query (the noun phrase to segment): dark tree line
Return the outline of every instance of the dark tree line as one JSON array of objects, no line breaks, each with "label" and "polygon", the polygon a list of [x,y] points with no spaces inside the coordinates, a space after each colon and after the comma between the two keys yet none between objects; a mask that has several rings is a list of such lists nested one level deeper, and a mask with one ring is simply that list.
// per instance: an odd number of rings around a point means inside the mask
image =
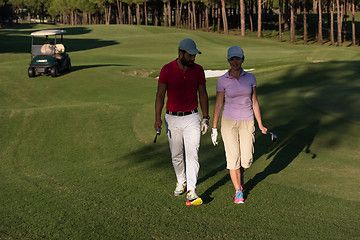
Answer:
[{"label": "dark tree line", "polygon": [[[290,32],[290,44],[295,44],[297,35],[302,35],[304,44],[308,44],[310,31],[320,46],[324,41],[324,33],[326,33],[327,39],[332,45],[342,46],[345,37],[351,35],[352,46],[357,44],[355,14],[358,4],[355,0],[222,0],[110,0],[0,0],[0,9],[12,9],[12,13],[8,18],[16,19],[17,22],[25,22],[35,18],[42,22],[49,18],[56,23],[72,25],[101,24],[127,24],[148,25],[183,28],[194,30],[202,29],[206,31],[214,31],[228,34],[229,30],[238,29],[242,37],[246,35],[246,31],[257,32],[257,37],[262,37],[264,29],[271,28],[276,29],[280,41],[283,41],[283,32]],[[346,17],[350,18],[351,27],[349,31],[344,23]],[[4,23],[4,17],[0,20]]]}]

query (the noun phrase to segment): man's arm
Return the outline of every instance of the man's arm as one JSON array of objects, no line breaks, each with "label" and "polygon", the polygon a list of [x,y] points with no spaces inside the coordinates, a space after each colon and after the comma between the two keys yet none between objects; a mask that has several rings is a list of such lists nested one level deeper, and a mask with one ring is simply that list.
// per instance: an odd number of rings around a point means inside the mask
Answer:
[{"label": "man's arm", "polygon": [[200,105],[202,112],[203,116],[205,117],[209,116],[208,105],[208,96],[205,84],[200,84],[198,89],[199,93],[199,99]]},{"label": "man's arm", "polygon": [[161,127],[162,123],[161,117],[161,113],[164,105],[165,94],[167,90],[167,85],[159,82],[158,85],[157,94],[156,92],[155,109],[155,122],[154,127],[156,131]]}]

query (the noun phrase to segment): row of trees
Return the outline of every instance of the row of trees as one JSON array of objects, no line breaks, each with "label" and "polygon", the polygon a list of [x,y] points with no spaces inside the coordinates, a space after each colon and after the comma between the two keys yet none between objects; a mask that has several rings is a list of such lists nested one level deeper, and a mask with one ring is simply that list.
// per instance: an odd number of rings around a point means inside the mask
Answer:
[{"label": "row of trees", "polygon": [[[356,45],[356,36],[355,13],[357,6],[356,0],[223,0],[0,0],[0,7],[11,4],[15,17],[19,21],[35,18],[42,20],[50,18],[57,23],[74,25],[87,24],[136,24],[172,27],[185,27],[192,30],[203,29],[207,31],[216,31],[228,34],[230,29],[239,29],[242,37],[246,35],[246,30],[257,31],[257,37],[261,37],[264,29],[273,29],[278,32],[279,40],[283,42],[283,31],[290,31],[290,43],[294,45],[296,33],[302,35],[304,44],[308,44],[309,36],[316,39],[319,44],[323,44],[324,40],[323,33],[325,32],[328,39],[332,45],[342,46],[345,37],[350,32],[352,45]],[[345,17],[351,15],[351,30],[349,31],[344,23]],[[324,13],[326,17],[325,22],[323,17]]]}]

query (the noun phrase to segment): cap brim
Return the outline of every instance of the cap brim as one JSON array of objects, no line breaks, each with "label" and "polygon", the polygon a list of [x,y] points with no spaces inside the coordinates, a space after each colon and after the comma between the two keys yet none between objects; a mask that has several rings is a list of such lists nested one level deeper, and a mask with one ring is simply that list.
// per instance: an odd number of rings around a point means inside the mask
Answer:
[{"label": "cap brim", "polygon": [[187,52],[192,55],[201,54],[201,52],[199,51],[200,50],[194,49],[190,51],[184,50]]},{"label": "cap brim", "polygon": [[229,56],[228,55],[228,60],[232,58],[233,57],[237,57],[242,58],[244,57],[238,54],[234,54]]}]

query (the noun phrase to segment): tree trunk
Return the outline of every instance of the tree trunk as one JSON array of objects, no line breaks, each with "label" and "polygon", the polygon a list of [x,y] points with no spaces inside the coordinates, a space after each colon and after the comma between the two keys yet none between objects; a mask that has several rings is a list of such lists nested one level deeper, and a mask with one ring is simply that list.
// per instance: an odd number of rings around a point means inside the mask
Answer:
[{"label": "tree trunk", "polygon": [[144,17],[146,19],[144,19],[146,27],[148,24],[148,14],[147,3],[148,2],[144,1]]},{"label": "tree trunk", "polygon": [[335,46],[334,31],[334,14],[335,4],[333,0],[331,0],[330,7],[330,41],[332,46]]},{"label": "tree trunk", "polygon": [[217,26],[217,32],[220,33],[221,23],[221,18],[220,20],[221,12],[221,11],[219,7],[218,6],[217,17],[217,24],[218,28]]},{"label": "tree trunk", "polygon": [[131,5],[129,2],[128,7],[128,24],[132,25],[133,24],[133,20],[131,10]]},{"label": "tree trunk", "polygon": [[209,32],[209,17],[208,19],[209,14],[208,10],[208,6],[205,2],[205,22],[206,32]]},{"label": "tree trunk", "polygon": [[167,9],[167,2],[163,2],[163,11],[164,25],[166,27],[168,26],[168,22]]},{"label": "tree trunk", "polygon": [[203,27],[203,14],[204,10],[202,5],[201,4],[200,2],[199,5],[201,5],[198,9],[198,29],[202,29]]},{"label": "tree trunk", "polygon": [[74,12],[72,9],[70,12],[70,18],[71,24],[73,27],[74,23]]},{"label": "tree trunk", "polygon": [[193,18],[192,16],[193,21],[193,25],[192,29],[197,30],[197,26],[196,13],[195,3],[196,2],[192,1],[192,10]]},{"label": "tree trunk", "polygon": [[187,28],[191,30],[192,30],[193,23],[192,22],[192,17],[193,15],[192,14],[190,1],[188,4],[187,2],[188,13],[187,20],[188,18],[187,23],[188,21]]},{"label": "tree trunk", "polygon": [[257,37],[260,38],[261,36],[261,32],[262,22],[261,18],[262,14],[262,0],[258,0],[258,17],[257,32]]},{"label": "tree trunk", "polygon": [[123,15],[122,6],[122,2],[118,0],[117,0],[116,4],[117,3],[118,16],[118,20],[119,24],[123,24]]},{"label": "tree trunk", "polygon": [[179,18],[179,28],[182,24],[182,12],[183,4],[184,3],[180,2],[180,6],[178,20]]},{"label": "tree trunk", "polygon": [[318,20],[318,44],[321,45],[323,44],[323,40],[322,27],[322,1],[320,0],[318,0],[318,17],[319,15]]},{"label": "tree trunk", "polygon": [[139,25],[141,24],[140,13],[140,5],[138,4],[136,4],[136,24]]},{"label": "tree trunk", "polygon": [[304,44],[305,46],[308,42],[308,28],[307,19],[307,15],[306,0],[304,0],[304,13],[303,17],[304,27]]},{"label": "tree trunk", "polygon": [[295,16],[294,11],[295,13],[294,4],[294,0],[290,0],[290,44],[295,44]]},{"label": "tree trunk", "polygon": [[241,36],[244,37],[246,33],[245,28],[245,4],[244,0],[240,0],[240,18],[241,32]]},{"label": "tree trunk", "polygon": [[154,24],[155,26],[159,26],[159,15],[158,8],[155,7],[153,10],[154,20]]},{"label": "tree trunk", "polygon": [[[340,5],[340,19],[341,27],[342,31],[344,27],[343,23],[344,17],[344,9],[345,5],[344,7],[345,3],[343,2],[341,2]],[[344,32],[342,34],[342,40],[343,42],[345,37],[346,39],[346,33],[344,29]]]},{"label": "tree trunk", "polygon": [[282,42],[282,17],[283,13],[282,15],[283,9],[282,11],[283,7],[283,1],[281,0],[279,0],[279,15],[278,19],[279,29],[279,41]]},{"label": "tree trunk", "polygon": [[167,3],[168,10],[167,8],[168,12],[168,26],[171,27],[172,25],[172,19],[171,8],[171,4],[170,0],[168,0],[168,5]]},{"label": "tree trunk", "polygon": [[251,10],[251,13],[249,15],[250,29],[251,32],[254,32],[253,19],[253,13]]},{"label": "tree trunk", "polygon": [[222,8],[221,6],[222,12],[222,21],[223,19],[222,23],[223,21],[224,34],[228,34],[228,24],[226,11],[225,0],[221,0],[221,2]]},{"label": "tree trunk", "polygon": [[289,0],[285,0],[284,11],[284,16],[283,14],[284,20],[284,31],[288,31],[289,29]]},{"label": "tree trunk", "polygon": [[175,17],[175,27],[178,28],[179,28],[180,24],[179,9],[179,0],[176,0],[176,4]]},{"label": "tree trunk", "polygon": [[337,36],[338,46],[340,47],[342,46],[342,42],[341,31],[342,30],[341,21],[340,5],[340,1],[338,0],[336,0],[337,10]]},{"label": "tree trunk", "polygon": [[352,10],[352,46],[355,46],[356,44],[356,39],[355,24],[355,2],[356,1],[352,0],[351,4]]},{"label": "tree trunk", "polygon": [[319,0],[313,0],[313,13],[316,14],[318,13],[317,6],[318,6],[318,2],[317,1]]}]

